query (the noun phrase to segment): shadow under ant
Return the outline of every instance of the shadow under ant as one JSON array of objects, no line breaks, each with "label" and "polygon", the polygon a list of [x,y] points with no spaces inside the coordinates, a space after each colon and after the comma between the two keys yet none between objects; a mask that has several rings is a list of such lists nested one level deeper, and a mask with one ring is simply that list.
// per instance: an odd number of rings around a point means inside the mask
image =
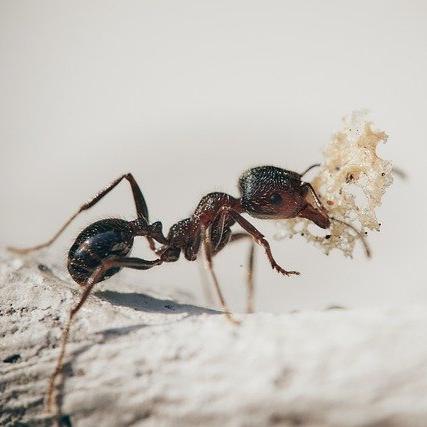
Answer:
[{"label": "shadow under ant", "polygon": [[189,316],[205,314],[224,314],[219,311],[190,304],[179,303],[172,300],[155,298],[146,294],[133,292],[127,293],[109,290],[95,292],[94,295],[103,300],[108,302],[114,306],[126,307],[139,311],[150,313],[176,314],[185,313]]},{"label": "shadow under ant", "polygon": [[[180,303],[170,299],[160,299],[143,293],[131,292],[122,292],[110,290],[97,290],[93,295],[115,306],[130,308],[139,311],[150,313],[177,314],[186,313],[189,315],[214,314],[224,314],[217,310],[211,309],[190,304]],[[50,276],[62,282],[64,281],[54,274],[51,268],[44,264],[38,263],[38,268],[41,272]],[[67,286],[72,287],[67,281]]]}]

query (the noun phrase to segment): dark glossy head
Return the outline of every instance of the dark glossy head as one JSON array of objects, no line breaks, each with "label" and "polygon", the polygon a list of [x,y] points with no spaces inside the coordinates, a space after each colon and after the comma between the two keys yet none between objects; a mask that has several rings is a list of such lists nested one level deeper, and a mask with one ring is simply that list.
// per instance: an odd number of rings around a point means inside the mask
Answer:
[{"label": "dark glossy head", "polygon": [[239,180],[239,187],[241,195],[241,204],[245,211],[254,217],[265,219],[287,219],[300,216],[311,220],[322,228],[328,228],[330,224],[326,211],[319,205],[308,184],[301,181],[301,175],[297,173],[272,166],[263,166],[250,169],[242,174]]}]

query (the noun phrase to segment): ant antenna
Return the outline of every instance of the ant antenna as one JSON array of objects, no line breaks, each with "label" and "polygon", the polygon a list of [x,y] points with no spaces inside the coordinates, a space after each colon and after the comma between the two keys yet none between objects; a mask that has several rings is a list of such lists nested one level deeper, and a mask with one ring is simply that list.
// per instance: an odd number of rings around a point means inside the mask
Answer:
[{"label": "ant antenna", "polygon": [[363,234],[352,225],[346,222],[333,217],[329,218],[334,221],[342,224],[353,230],[358,236],[360,240],[361,240],[364,247],[367,258],[371,258],[371,251],[369,246]]},{"label": "ant antenna", "polygon": [[[367,258],[371,258],[371,251],[369,246],[363,234],[352,225],[346,222],[333,217],[329,217],[330,219],[331,220],[342,224],[353,230],[358,236],[362,242],[362,243],[364,247]],[[304,183],[309,189],[315,200],[316,204],[319,209],[325,210],[325,209],[314,189],[310,183]]]},{"label": "ant antenna", "polygon": [[402,169],[398,167],[394,166],[393,165],[392,172],[393,173],[401,179],[404,180],[406,180],[408,177],[407,173]]},{"label": "ant antenna", "polygon": [[299,175],[302,177],[306,174],[311,170],[317,167],[320,167],[321,165],[320,163],[316,163],[310,166],[302,173]]}]

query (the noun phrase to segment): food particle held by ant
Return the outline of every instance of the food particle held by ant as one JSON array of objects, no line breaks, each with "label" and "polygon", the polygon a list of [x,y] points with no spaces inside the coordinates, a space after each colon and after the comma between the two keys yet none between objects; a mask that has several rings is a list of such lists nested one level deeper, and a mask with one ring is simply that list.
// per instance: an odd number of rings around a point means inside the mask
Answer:
[{"label": "food particle held by ant", "polygon": [[[392,168],[392,163],[380,158],[377,153],[377,145],[387,141],[387,136],[384,132],[375,130],[373,124],[367,120],[367,113],[363,111],[353,113],[348,117],[343,118],[343,129],[334,135],[324,152],[324,160],[319,166],[318,172],[311,183],[320,200],[325,200],[328,207],[328,215],[339,219],[358,227],[356,231],[337,221],[331,224],[330,238],[326,239],[314,232],[306,219],[298,218],[278,222],[281,231],[277,234],[277,238],[291,237],[304,231],[304,238],[318,246],[328,253],[333,249],[341,250],[346,256],[352,256],[356,242],[362,232],[365,236],[366,230],[380,230],[380,224],[377,220],[375,210],[380,205],[386,190],[391,184],[393,180],[392,172],[400,176],[405,176],[399,169]],[[356,190],[363,195],[362,200],[354,195]]]}]

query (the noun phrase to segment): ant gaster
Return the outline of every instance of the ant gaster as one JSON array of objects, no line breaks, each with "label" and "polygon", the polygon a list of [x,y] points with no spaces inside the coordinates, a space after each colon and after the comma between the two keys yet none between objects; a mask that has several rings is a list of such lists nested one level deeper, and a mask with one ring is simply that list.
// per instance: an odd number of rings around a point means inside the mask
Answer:
[{"label": "ant gaster", "polygon": [[[221,192],[213,192],[203,197],[190,217],[173,224],[166,237],[163,233],[161,222],[150,223],[147,205],[140,189],[132,174],[128,173],[120,177],[77,211],[48,242],[31,248],[23,249],[10,248],[16,252],[25,253],[51,245],[78,214],[92,207],[119,184],[124,178],[129,182],[133,195],[137,216],[135,220],[128,221],[121,219],[104,219],[90,225],[80,233],[68,253],[68,270],[72,277],[83,289],[80,299],[71,309],[63,333],[60,352],[55,369],[50,379],[47,395],[47,410],[51,410],[56,379],[62,368],[66,344],[73,319],[88,297],[94,285],[114,275],[124,267],[142,270],[147,270],[166,262],[174,262],[178,260],[182,251],[187,260],[194,261],[203,247],[209,271],[224,312],[228,319],[234,323],[238,323],[232,316],[226,304],[212,265],[212,257],[224,248],[227,243],[244,238],[249,238],[264,248],[269,262],[272,268],[283,275],[298,275],[297,271],[289,271],[280,266],[273,257],[269,244],[262,233],[241,215],[246,213],[255,218],[278,220],[299,217],[309,219],[323,229],[329,228],[331,220],[311,185],[301,179],[316,164],[301,174],[272,166],[255,167],[244,172],[239,179],[240,199]],[[134,240],[138,236],[145,237],[157,257],[153,261],[129,256]],[[245,232],[232,233],[231,228],[237,222]],[[250,295],[253,291],[252,275],[251,270],[248,275]],[[253,264],[253,242],[249,260],[251,268]],[[155,242],[161,245],[157,249]]]}]

